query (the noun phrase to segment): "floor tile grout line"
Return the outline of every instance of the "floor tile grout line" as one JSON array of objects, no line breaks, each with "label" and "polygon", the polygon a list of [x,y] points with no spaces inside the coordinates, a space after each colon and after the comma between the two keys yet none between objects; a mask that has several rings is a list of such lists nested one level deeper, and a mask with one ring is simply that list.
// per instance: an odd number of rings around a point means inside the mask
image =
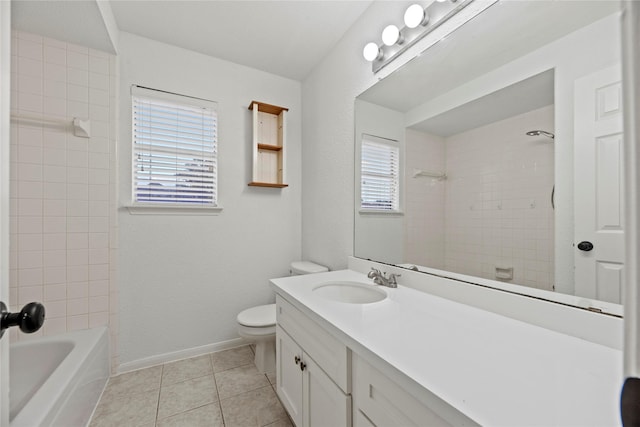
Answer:
[{"label": "floor tile grout line", "polygon": [[160,386],[158,392],[158,398],[156,408],[156,412],[155,417],[154,426],[156,426],[158,422],[158,418],[160,402],[161,401],[163,377],[165,364],[162,364],[162,367],[160,371]]},{"label": "floor tile grout line", "polygon": [[228,400],[228,399],[237,397],[243,394],[256,391],[256,390],[260,390],[268,387],[272,388],[271,384],[267,384],[269,385],[265,385],[243,391],[230,396],[228,396],[223,399],[219,399],[220,401],[224,400]]},{"label": "floor tile grout line", "polygon": [[225,415],[223,409],[218,386],[218,381],[216,380],[216,376],[213,358],[214,353],[210,353],[210,359],[212,367],[214,379],[215,386],[216,388],[216,392],[218,399],[218,403],[220,414],[222,419],[223,427],[226,426]]},{"label": "floor tile grout line", "polygon": [[204,374],[203,375],[199,374],[196,376],[191,377],[174,382],[164,385],[164,387],[170,387],[175,385],[184,383],[185,382],[194,380],[209,376],[214,376],[214,380],[215,378],[213,371],[208,373]]},{"label": "floor tile grout line", "polygon": [[162,419],[159,419],[155,422],[163,421],[173,417],[187,413],[213,404],[217,403],[216,401],[212,401],[212,402],[205,403],[183,411],[163,417]]}]

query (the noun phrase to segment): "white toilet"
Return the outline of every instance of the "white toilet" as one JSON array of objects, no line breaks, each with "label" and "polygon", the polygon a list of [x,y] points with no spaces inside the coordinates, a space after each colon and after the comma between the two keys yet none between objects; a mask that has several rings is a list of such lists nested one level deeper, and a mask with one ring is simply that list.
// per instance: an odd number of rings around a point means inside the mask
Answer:
[{"label": "white toilet", "polygon": [[[269,304],[254,307],[244,310],[237,315],[238,331],[239,335],[249,341],[256,344],[254,364],[261,373],[275,372],[275,361],[276,353],[275,349],[276,317],[276,304]],[[291,262],[291,275],[297,275],[318,273],[328,271],[328,268],[308,261]]]}]

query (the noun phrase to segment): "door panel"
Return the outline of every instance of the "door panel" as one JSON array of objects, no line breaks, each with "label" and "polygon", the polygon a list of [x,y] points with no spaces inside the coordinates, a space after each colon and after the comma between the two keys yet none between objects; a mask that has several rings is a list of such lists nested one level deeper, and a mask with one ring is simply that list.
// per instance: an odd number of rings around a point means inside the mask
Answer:
[{"label": "door panel", "polygon": [[295,362],[296,357],[302,359],[302,350],[284,330],[280,326],[276,326],[276,351],[277,393],[282,403],[295,423],[297,427],[302,427],[303,395],[303,376],[298,363]]},{"label": "door panel", "polygon": [[[0,1],[0,300],[8,303],[9,291],[9,185],[10,113],[10,62],[11,54],[10,50],[11,42],[11,1]],[[0,427],[8,427],[9,421],[9,332],[0,340]]]},{"label": "door panel", "polygon": [[[575,293],[579,296],[615,303],[622,303],[624,260],[624,235],[623,136],[621,71],[618,65],[583,77],[575,81],[575,118],[574,163],[575,177],[574,181],[575,199]],[[592,242],[594,249],[586,251],[577,248],[580,241]]]},{"label": "door panel", "polygon": [[351,427],[351,397],[345,394],[309,356],[305,354],[304,361],[306,365],[304,372],[304,400],[306,404],[306,409],[304,427]]}]

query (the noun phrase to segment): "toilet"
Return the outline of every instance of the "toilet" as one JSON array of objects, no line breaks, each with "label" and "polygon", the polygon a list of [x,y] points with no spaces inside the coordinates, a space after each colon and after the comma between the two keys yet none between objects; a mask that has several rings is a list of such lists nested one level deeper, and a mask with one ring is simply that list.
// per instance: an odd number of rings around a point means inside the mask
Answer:
[{"label": "toilet", "polygon": [[[256,346],[254,362],[258,370],[262,373],[275,372],[276,360],[275,342],[276,324],[276,304],[268,304],[254,307],[244,310],[237,315],[238,331],[239,335]],[[318,273],[328,271],[328,268],[308,261],[297,261],[291,263],[290,270],[291,275],[298,275]]]}]

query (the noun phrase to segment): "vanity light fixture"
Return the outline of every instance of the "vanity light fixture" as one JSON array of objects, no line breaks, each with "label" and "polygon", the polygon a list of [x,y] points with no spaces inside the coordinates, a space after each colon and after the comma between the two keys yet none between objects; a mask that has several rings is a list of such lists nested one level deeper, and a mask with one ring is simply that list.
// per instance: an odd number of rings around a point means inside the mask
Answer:
[{"label": "vanity light fixture", "polygon": [[406,10],[404,16],[404,26],[401,30],[395,25],[387,25],[382,32],[382,44],[379,45],[373,42],[368,43],[363,50],[363,55],[366,60],[372,63],[373,72],[377,72],[395,58],[472,2],[474,0],[431,0],[426,8],[417,3],[409,6]]},{"label": "vanity light fixture", "polygon": [[382,31],[382,40],[384,45],[388,46],[392,46],[397,43],[398,44],[402,44],[403,40],[400,31],[397,26],[393,25],[389,25]]},{"label": "vanity light fixture", "polygon": [[406,27],[412,29],[417,27],[420,25],[425,25],[429,22],[429,17],[425,10],[421,5],[417,4],[413,4],[406,9],[404,16],[404,22]]},{"label": "vanity light fixture", "polygon": [[366,45],[365,46],[363,50],[363,55],[366,60],[371,62],[377,59],[381,59],[382,55],[382,53],[377,44],[373,42],[371,42]]}]

